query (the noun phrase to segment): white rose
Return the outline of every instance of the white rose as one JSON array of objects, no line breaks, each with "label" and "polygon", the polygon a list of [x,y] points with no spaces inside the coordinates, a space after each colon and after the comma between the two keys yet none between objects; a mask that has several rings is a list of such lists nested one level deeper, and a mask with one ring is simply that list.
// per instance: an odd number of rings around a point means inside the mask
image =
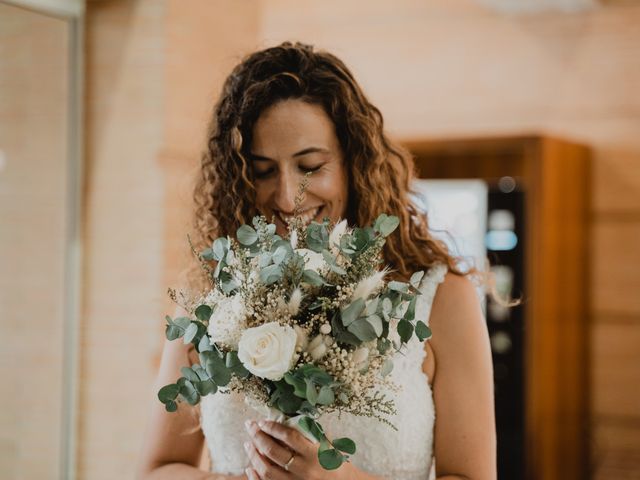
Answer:
[{"label": "white rose", "polygon": [[282,326],[275,322],[271,322],[263,325],[245,330],[242,334],[238,344],[238,357],[248,371],[259,377],[276,381],[281,379],[293,366],[297,336],[295,330],[289,326]]},{"label": "white rose", "polygon": [[296,249],[295,252],[304,257],[305,263],[305,269],[313,270],[317,273],[320,273],[320,270],[326,265],[323,258],[322,254],[306,248],[302,248],[300,249]]}]

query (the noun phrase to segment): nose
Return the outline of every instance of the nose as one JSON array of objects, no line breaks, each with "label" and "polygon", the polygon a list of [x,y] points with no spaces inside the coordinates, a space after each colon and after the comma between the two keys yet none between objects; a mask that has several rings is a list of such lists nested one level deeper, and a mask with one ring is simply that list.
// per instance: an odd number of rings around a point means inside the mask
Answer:
[{"label": "nose", "polygon": [[293,214],[295,206],[295,198],[298,191],[299,181],[298,176],[291,172],[283,170],[279,176],[275,194],[275,204],[277,209],[287,214]]}]

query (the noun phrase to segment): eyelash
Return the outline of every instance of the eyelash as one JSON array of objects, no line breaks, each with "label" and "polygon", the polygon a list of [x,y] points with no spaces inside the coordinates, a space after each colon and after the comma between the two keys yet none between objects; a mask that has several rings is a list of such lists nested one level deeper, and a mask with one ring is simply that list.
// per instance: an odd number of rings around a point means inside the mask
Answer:
[{"label": "eyelash", "polygon": [[[256,177],[259,178],[265,178],[270,175],[273,171],[274,169],[270,168],[272,169],[267,170],[264,172],[256,172]],[[324,165],[320,165],[312,168],[308,168],[300,167],[302,170],[307,172],[311,171],[313,172],[318,170]]]}]

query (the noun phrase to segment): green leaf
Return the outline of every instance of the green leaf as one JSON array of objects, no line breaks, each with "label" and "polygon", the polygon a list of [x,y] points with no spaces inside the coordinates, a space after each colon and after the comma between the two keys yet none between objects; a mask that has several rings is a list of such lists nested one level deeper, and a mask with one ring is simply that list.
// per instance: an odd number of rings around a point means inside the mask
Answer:
[{"label": "green leaf", "polygon": [[404,343],[408,342],[411,337],[413,333],[414,329],[413,325],[408,321],[404,320],[400,320],[398,324],[397,329],[399,335],[401,339]]},{"label": "green leaf", "polygon": [[225,237],[220,237],[215,240],[213,244],[213,257],[216,261],[220,261],[224,259],[229,248],[229,240]]},{"label": "green leaf", "polygon": [[415,316],[415,311],[417,298],[415,295],[409,302],[409,304],[406,313],[405,311],[404,319],[409,321],[414,320]]},{"label": "green leaf", "polygon": [[279,409],[284,413],[290,415],[295,414],[300,407],[302,403],[302,399],[291,394],[283,394],[278,400],[277,404]]},{"label": "green leaf", "polygon": [[356,451],[356,444],[352,439],[344,437],[344,438],[335,439],[332,443],[335,448],[343,452],[353,455]]},{"label": "green leaf", "polygon": [[282,246],[278,246],[272,256],[272,261],[277,265],[281,264],[286,258],[289,252],[286,247]]},{"label": "green leaf", "polygon": [[241,378],[245,378],[249,376],[250,372],[247,370],[239,359],[237,351],[231,351],[226,354],[225,363],[226,366],[232,373]]},{"label": "green leaf", "polygon": [[176,412],[178,407],[176,402],[172,400],[165,404],[165,409],[169,412]]},{"label": "green leaf", "polygon": [[195,314],[197,318],[203,322],[208,322],[213,312],[212,308],[209,306],[205,304],[198,306],[195,310]]},{"label": "green leaf", "polygon": [[382,219],[377,226],[377,230],[385,237],[389,236],[399,225],[399,218],[395,216],[386,216]]},{"label": "green leaf", "polygon": [[374,314],[367,317],[366,318],[366,319],[372,327],[375,333],[376,337],[380,337],[382,335],[383,331],[383,325],[382,320],[379,316]]},{"label": "green leaf", "polygon": [[335,400],[335,396],[333,390],[329,385],[321,387],[317,397],[317,403],[323,405],[329,405],[333,404]]},{"label": "green leaf", "polygon": [[158,398],[162,403],[166,403],[175,399],[179,393],[180,387],[176,384],[170,384],[161,388],[158,393]]},{"label": "green leaf", "polygon": [[415,287],[414,288],[418,289],[420,281],[421,281],[423,277],[425,272],[423,271],[418,271],[414,273],[413,273],[410,279],[410,284]]},{"label": "green leaf", "polygon": [[368,302],[364,311],[364,316],[369,316],[373,314],[377,311],[378,305],[379,305],[380,297],[376,297]]},{"label": "green leaf", "polygon": [[210,342],[208,335],[203,335],[200,340],[198,346],[198,352],[208,351],[212,351],[213,347]]},{"label": "green leaf", "polygon": [[258,235],[256,231],[252,227],[248,225],[242,225],[237,229],[236,235],[238,242],[246,246],[250,246],[254,244],[258,239]]},{"label": "green leaf", "polygon": [[387,285],[387,286],[390,290],[399,291],[397,292],[407,293],[408,291],[408,287],[407,283],[403,282],[395,281],[390,281]]},{"label": "green leaf", "polygon": [[391,346],[391,343],[389,339],[385,338],[379,338],[377,342],[377,347],[380,354],[384,354]]},{"label": "green leaf", "polygon": [[346,327],[355,321],[363,310],[365,306],[365,302],[362,298],[358,298],[347,307],[341,311],[341,317],[343,325]]},{"label": "green leaf", "polygon": [[336,449],[331,449],[323,451],[319,451],[318,456],[319,461],[322,467],[328,470],[333,470],[339,468],[342,464],[344,460],[344,456]]},{"label": "green leaf", "polygon": [[204,358],[203,365],[208,374],[218,386],[224,386],[228,384],[231,378],[231,373],[217,353],[209,351],[200,352],[201,360]]},{"label": "green leaf", "polygon": [[209,261],[214,260],[214,253],[212,248],[206,248],[200,252],[200,256],[205,260]]},{"label": "green leaf", "polygon": [[319,442],[326,438],[323,430],[319,423],[310,417],[308,416],[302,416],[298,421],[298,425],[307,433],[308,433]]},{"label": "green leaf", "polygon": [[186,367],[182,367],[181,370],[182,375],[186,378],[193,383],[193,382],[197,382],[201,380],[200,379],[196,372],[191,369],[192,368]]},{"label": "green leaf", "polygon": [[326,283],[322,277],[314,270],[304,270],[302,280],[307,283],[314,286],[321,286]]},{"label": "green leaf", "polygon": [[310,404],[315,406],[316,402],[317,404],[318,393],[315,386],[311,380],[306,380],[306,397]]},{"label": "green leaf", "polygon": [[204,396],[218,392],[217,391],[217,387],[213,381],[210,379],[208,380],[194,382],[194,385],[201,396]]},{"label": "green leaf", "polygon": [[425,323],[421,321],[417,321],[416,323],[415,330],[416,335],[420,341],[423,341],[432,336],[432,334],[431,330]]},{"label": "green leaf", "polygon": [[187,328],[184,334],[183,340],[185,345],[189,343],[194,339],[198,332],[198,327],[197,323],[193,322],[192,322]]},{"label": "green leaf", "polygon": [[367,318],[359,318],[348,326],[347,330],[356,336],[360,340],[364,342],[373,340],[378,337],[375,330],[373,325],[369,322]]},{"label": "green leaf", "polygon": [[282,278],[283,272],[281,265],[270,265],[260,270],[260,279],[265,285],[269,285],[278,281]]},{"label": "green leaf", "polygon": [[200,396],[198,392],[192,382],[186,379],[184,383],[180,389],[180,393],[190,405],[194,405],[199,402]]}]

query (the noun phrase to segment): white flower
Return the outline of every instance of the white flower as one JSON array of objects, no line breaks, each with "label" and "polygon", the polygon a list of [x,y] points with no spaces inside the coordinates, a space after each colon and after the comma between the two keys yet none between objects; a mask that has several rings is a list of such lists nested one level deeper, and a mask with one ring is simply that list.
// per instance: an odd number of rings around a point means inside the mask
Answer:
[{"label": "white flower", "polygon": [[347,227],[347,220],[345,219],[335,225],[329,236],[329,244],[332,252],[335,256],[338,251],[341,237],[346,233]]},{"label": "white flower", "polygon": [[261,378],[266,378],[274,381],[279,380],[292,368],[295,358],[295,350],[297,339],[297,334],[291,326],[282,326],[276,322],[270,322],[263,325],[245,330],[242,334],[238,344],[238,357],[245,367],[253,374]]},{"label": "white flower", "polygon": [[387,272],[388,274],[388,270],[387,268],[383,269],[374,273],[368,277],[366,277],[359,282],[354,290],[352,298],[352,302],[360,298],[366,300],[369,296],[372,293],[383,285],[383,279]]},{"label": "white flower", "polygon": [[246,318],[247,314],[245,305],[241,295],[237,294],[230,297],[224,295],[216,290],[214,290],[208,296],[205,303],[210,304],[215,304],[216,306],[210,319],[207,330],[212,342],[228,344],[232,349],[236,349],[242,332],[246,327]]},{"label": "white flower", "polygon": [[291,233],[290,238],[290,242],[292,249],[296,249],[298,241],[298,237],[297,230],[294,229]]},{"label": "white flower", "polygon": [[292,293],[288,304],[288,308],[290,315],[294,316],[298,313],[303,296],[302,290],[297,286]]},{"label": "white flower", "polygon": [[312,270],[319,274],[321,270],[326,264],[322,255],[322,254],[306,248],[302,248],[300,249],[296,249],[295,252],[303,257],[305,261],[305,269]]}]

